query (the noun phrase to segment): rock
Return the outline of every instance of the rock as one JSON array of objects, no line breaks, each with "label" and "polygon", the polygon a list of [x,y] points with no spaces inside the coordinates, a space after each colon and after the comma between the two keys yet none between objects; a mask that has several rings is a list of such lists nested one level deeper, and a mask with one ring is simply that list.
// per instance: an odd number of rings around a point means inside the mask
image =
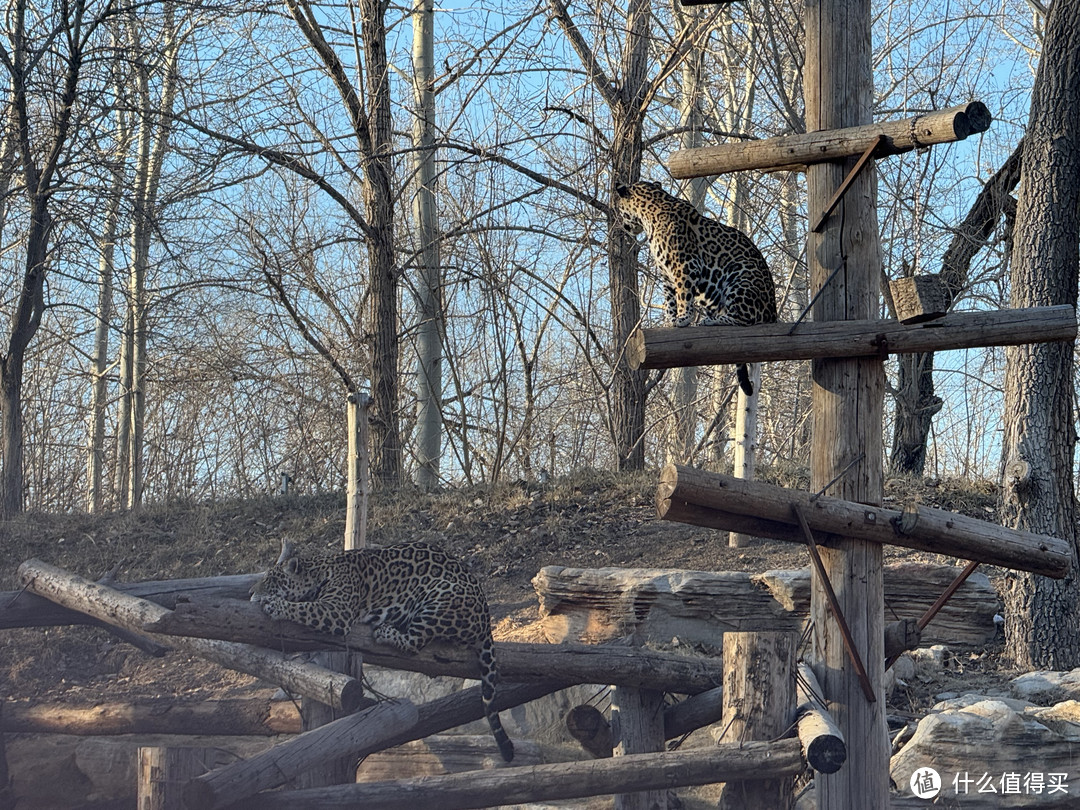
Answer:
[{"label": "rock", "polygon": [[1068,700],[1080,700],[1080,667],[1069,672],[1041,671],[1026,673],[1015,678],[1010,683],[1011,692],[1017,697],[1035,704],[1050,705]]},{"label": "rock", "polygon": [[1043,808],[1076,807],[1080,799],[1080,703],[1071,700],[1046,709],[1014,700],[990,699],[983,696],[967,695],[940,705],[920,722],[912,739],[891,759],[891,778],[897,787],[895,807],[917,806],[911,786],[912,774],[931,768],[940,776],[939,802],[946,806],[957,800],[963,808]]}]

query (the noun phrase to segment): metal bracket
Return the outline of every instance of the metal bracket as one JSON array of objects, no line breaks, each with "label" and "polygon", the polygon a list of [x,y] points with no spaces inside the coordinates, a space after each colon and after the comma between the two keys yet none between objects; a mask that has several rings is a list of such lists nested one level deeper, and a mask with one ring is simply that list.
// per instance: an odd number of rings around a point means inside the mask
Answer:
[{"label": "metal bracket", "polygon": [[887,140],[885,135],[878,134],[848,173],[827,204],[813,228],[813,232],[818,233],[823,229],[828,218],[835,209],[849,188],[856,178],[870,161],[877,148]]},{"label": "metal bracket", "polygon": [[830,580],[826,572],[811,530],[807,523],[799,505],[792,503],[792,510],[805,536],[813,565],[822,582],[830,610],[839,628],[845,649],[859,678],[860,684],[868,702],[875,703],[876,698],[864,665],[856,648],[844,615],[840,607]]}]

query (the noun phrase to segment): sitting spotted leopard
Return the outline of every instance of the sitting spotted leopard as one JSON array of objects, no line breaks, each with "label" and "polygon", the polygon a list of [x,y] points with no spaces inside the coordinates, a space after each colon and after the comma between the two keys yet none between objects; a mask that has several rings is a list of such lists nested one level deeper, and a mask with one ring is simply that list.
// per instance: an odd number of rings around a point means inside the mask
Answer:
[{"label": "sitting spotted leopard", "polygon": [[[666,193],[658,183],[642,181],[632,185],[616,184],[615,208],[625,229],[635,235],[645,231],[655,263],[663,275],[667,316],[674,326],[683,327],[692,324],[695,306],[701,313],[705,325],[749,325],[775,322],[777,318],[774,281],[763,256],[747,235],[736,229],[702,215],[688,202]],[[737,368],[739,384],[748,397],[754,393],[746,365],[741,363]]]},{"label": "sitting spotted leopard", "polygon": [[511,762],[515,750],[492,706],[498,677],[487,602],[479,583],[456,559],[434,546],[419,541],[387,546],[312,555],[296,555],[287,542],[277,563],[253,589],[251,598],[270,618],[290,620],[326,632],[345,636],[356,622],[373,624],[375,640],[414,654],[434,639],[463,643],[476,650],[481,673],[481,693],[485,713],[503,759]]}]

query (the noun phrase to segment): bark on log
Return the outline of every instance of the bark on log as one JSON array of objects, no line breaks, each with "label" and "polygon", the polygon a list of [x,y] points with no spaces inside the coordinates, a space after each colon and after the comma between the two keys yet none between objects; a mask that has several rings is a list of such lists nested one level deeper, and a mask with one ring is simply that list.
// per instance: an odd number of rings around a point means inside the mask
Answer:
[{"label": "bark on log", "polygon": [[[532,581],[540,602],[540,623],[552,643],[586,638],[594,642],[629,636],[647,642],[668,643],[674,637],[685,643],[720,645],[722,632],[802,631],[810,609],[810,569],[774,570],[761,574],[651,569],[581,569],[546,565]],[[928,644],[944,643],[954,646],[977,647],[993,639],[997,631],[993,618],[1000,608],[996,591],[985,574],[968,579],[928,627],[924,636]],[[960,570],[955,567],[903,562],[885,566],[885,597],[890,615],[918,618],[936,600]],[[906,627],[894,637],[899,644],[909,644],[913,637]],[[887,631],[886,646],[901,651],[911,646],[891,646]]]},{"label": "bark on log", "polygon": [[570,735],[595,759],[608,758],[613,755],[613,735],[611,725],[602,712],[590,705],[579,705],[572,708],[565,717],[565,724]]},{"label": "bark on log", "polygon": [[334,759],[367,749],[385,747],[385,741],[416,724],[419,718],[416,707],[408,700],[383,701],[377,705],[303,733],[259,755],[206,773],[190,781],[184,791],[184,797],[189,807],[196,807],[202,810],[217,810],[260,791],[276,787],[329,759]]},{"label": "bark on log", "polygon": [[[122,593],[148,600],[168,609],[173,609],[178,600],[189,596],[195,598],[246,599],[251,588],[264,575],[260,574],[236,575],[170,580],[155,580],[127,583],[109,582],[108,586]],[[0,630],[20,627],[57,626],[84,624],[109,625],[83,613],[64,607],[26,590],[0,592]]]},{"label": "bark on log", "polygon": [[414,810],[419,807],[437,807],[441,810],[457,810],[610,794],[618,792],[708,784],[720,781],[773,778],[800,773],[804,765],[797,739],[766,743],[755,742],[687,751],[641,754],[598,760],[468,772],[437,777],[332,787],[302,791],[264,793],[237,804],[236,810],[295,810],[367,807],[377,807],[381,810]]},{"label": "bark on log", "polygon": [[[901,511],[851,502],[828,496],[813,497],[808,493],[707,472],[679,465],[668,465],[662,472],[657,494],[657,507],[660,518],[666,518],[669,504],[683,502],[764,519],[755,533],[769,537],[769,523],[795,521],[791,506],[799,505],[810,528],[821,535],[817,540],[822,546],[831,543],[830,535],[896,545],[1061,578],[1068,574],[1073,551],[1065,542],[1057,538],[1007,528],[958,514],[925,507],[916,507],[914,525]],[[780,539],[791,539],[786,531]]]},{"label": "bark on log", "polygon": [[992,119],[984,103],[974,102],[912,118],[752,141],[736,142],[676,151],[668,158],[668,167],[675,179],[685,179],[755,169],[772,170],[802,170],[809,164],[839,160],[863,154],[881,134],[886,140],[875,150],[874,157],[898,154],[923,146],[958,141],[988,128]]},{"label": "bark on log", "polygon": [[675,739],[704,726],[719,720],[723,713],[723,687],[718,687],[689,697],[666,709],[664,713],[664,729],[666,739]]},{"label": "bark on log", "polygon": [[[654,753],[663,751],[665,741],[663,723],[663,693],[654,690],[617,687],[612,691],[611,724],[613,738],[616,742],[613,754],[615,759],[633,755]],[[667,806],[667,785],[632,792],[621,787],[614,797],[614,810],[650,810]]]},{"label": "bark on log", "polygon": [[[435,641],[416,655],[406,655],[374,641],[370,626],[355,627],[346,638],[331,636],[291,622],[273,622],[252,602],[229,601],[179,604],[176,610],[144,628],[166,634],[241,640],[282,650],[347,649],[362,651],[366,663],[428,674],[479,678],[476,656],[469,650]],[[496,643],[499,672],[504,681],[557,680],[568,683],[606,683],[695,694],[718,685],[721,677],[717,660],[614,645]]]},{"label": "bark on log", "polygon": [[[291,660],[281,653],[249,645],[203,638],[177,638],[169,643],[181,650],[280,685],[293,692],[314,697],[347,712],[353,711],[363,699],[363,686],[356,679],[309,664]],[[29,590],[73,610],[88,614],[101,621],[135,632],[143,632],[144,625],[151,624],[168,615],[170,611],[156,604],[90,581],[38,560],[28,560],[19,567],[18,576]],[[153,640],[164,643],[164,639],[157,635]]]},{"label": "bark on log", "polygon": [[632,368],[646,369],[805,359],[870,357],[965,348],[1013,345],[1074,340],[1077,332],[1076,313],[1072,307],[1066,305],[976,312],[954,312],[933,321],[909,324],[889,319],[764,324],[751,326],[699,326],[683,328],[669,327],[638,329],[629,338],[627,348],[628,362]]},{"label": "bark on log", "polygon": [[827,774],[834,773],[846,762],[847,754],[846,743],[837,723],[828,712],[821,700],[822,690],[812,669],[803,661],[798,666],[796,722],[798,734],[805,759],[816,771]]},{"label": "bark on log", "polygon": [[68,703],[33,703],[29,701],[5,701],[0,710],[0,733],[54,733],[87,736],[138,734],[175,734],[241,736],[268,736],[300,733],[300,719],[295,704],[289,701],[273,701],[263,698],[209,700],[196,702],[163,698],[139,700],[132,702],[104,702],[91,705],[72,705]]},{"label": "bark on log", "polygon": [[940,275],[934,274],[925,274],[897,279],[890,283],[890,289],[898,320],[905,324],[916,324],[946,316],[950,302]]},{"label": "bark on log", "polygon": [[[710,731],[718,744],[728,743],[737,744],[747,740],[767,740],[782,737],[791,725],[791,708],[795,702],[794,671],[799,634],[795,632],[773,632],[769,633],[734,633],[726,635],[724,649],[723,717]],[[739,810],[750,807],[784,809],[792,807],[792,778],[780,778],[748,782],[723,784],[716,807],[720,810]]]},{"label": "bark on log", "polygon": [[138,761],[137,810],[187,810],[183,798],[183,787],[191,779],[209,770],[223,766],[235,760],[235,755],[217,748],[183,747],[139,747]]},{"label": "bark on log", "polygon": [[[412,778],[503,767],[503,761],[489,734],[465,735],[461,733],[427,737],[372,754],[364,758],[355,770],[355,782],[364,783],[395,779]],[[514,764],[519,767],[544,763],[541,745],[530,740],[515,740]]]}]

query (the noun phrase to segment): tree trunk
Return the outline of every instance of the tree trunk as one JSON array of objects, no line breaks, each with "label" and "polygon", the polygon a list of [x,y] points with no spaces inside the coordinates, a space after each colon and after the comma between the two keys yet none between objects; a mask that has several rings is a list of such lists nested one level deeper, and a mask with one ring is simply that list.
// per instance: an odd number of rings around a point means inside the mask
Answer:
[{"label": "tree trunk", "polygon": [[372,380],[374,438],[372,452],[373,479],[384,489],[394,488],[401,483],[403,467],[398,408],[398,271],[394,248],[394,205],[392,147],[392,122],[384,8],[380,0],[360,0],[361,36],[366,61],[365,81],[369,112],[367,120],[370,152],[363,156],[363,195],[371,236],[368,241],[373,359]]},{"label": "tree trunk", "polygon": [[413,130],[413,144],[415,151],[417,188],[414,200],[415,223],[419,245],[419,280],[418,377],[419,397],[417,423],[418,484],[422,490],[429,491],[437,487],[439,482],[442,430],[442,336],[444,328],[441,273],[435,188],[437,175],[435,157],[434,38],[433,0],[416,0],[413,11],[413,38],[414,100],[416,107]]},{"label": "tree trunk", "polygon": [[[610,398],[612,429],[619,471],[642,470],[645,463],[644,431],[645,427],[645,373],[629,368],[623,348],[641,320],[638,274],[638,245],[623,229],[613,209],[608,218],[608,259],[612,317],[612,333],[615,361]],[[616,182],[631,184],[640,178],[642,153],[643,101],[645,95],[649,52],[651,9],[649,0],[630,0],[627,13],[627,33],[622,59],[623,84],[616,103],[612,107],[612,169],[610,177],[612,200]]]},{"label": "tree trunk", "polygon": [[[1072,472],[1076,440],[1072,402],[1074,391],[1073,343],[1023,345],[1007,350],[1003,453],[1003,518],[1011,524],[1063,538],[1073,547],[1074,559],[1071,575],[1059,582],[1027,574],[1011,576],[1004,596],[1007,652],[1020,669],[1069,669],[1080,665],[1080,625],[1074,620],[1080,601],[1080,577],[1076,570],[1076,505]],[[1022,176],[1011,266],[1012,307],[1055,303],[1076,305],[1080,230],[1080,131],[1076,114],[1080,106],[1080,68],[1075,57],[1080,50],[1080,2],[1058,2],[1051,5],[1025,138]]]},{"label": "tree trunk", "polygon": [[[943,402],[935,393],[933,373],[934,352],[925,352],[899,356],[892,452],[890,458],[890,470],[895,473],[924,474],[929,437],[933,418],[942,408]],[[942,260],[941,278],[946,298],[946,308],[951,308],[967,287],[970,264],[975,256],[987,243],[1002,215],[1010,207],[1010,195],[1021,177],[1022,141],[999,170],[987,182],[957,230]]]}]

